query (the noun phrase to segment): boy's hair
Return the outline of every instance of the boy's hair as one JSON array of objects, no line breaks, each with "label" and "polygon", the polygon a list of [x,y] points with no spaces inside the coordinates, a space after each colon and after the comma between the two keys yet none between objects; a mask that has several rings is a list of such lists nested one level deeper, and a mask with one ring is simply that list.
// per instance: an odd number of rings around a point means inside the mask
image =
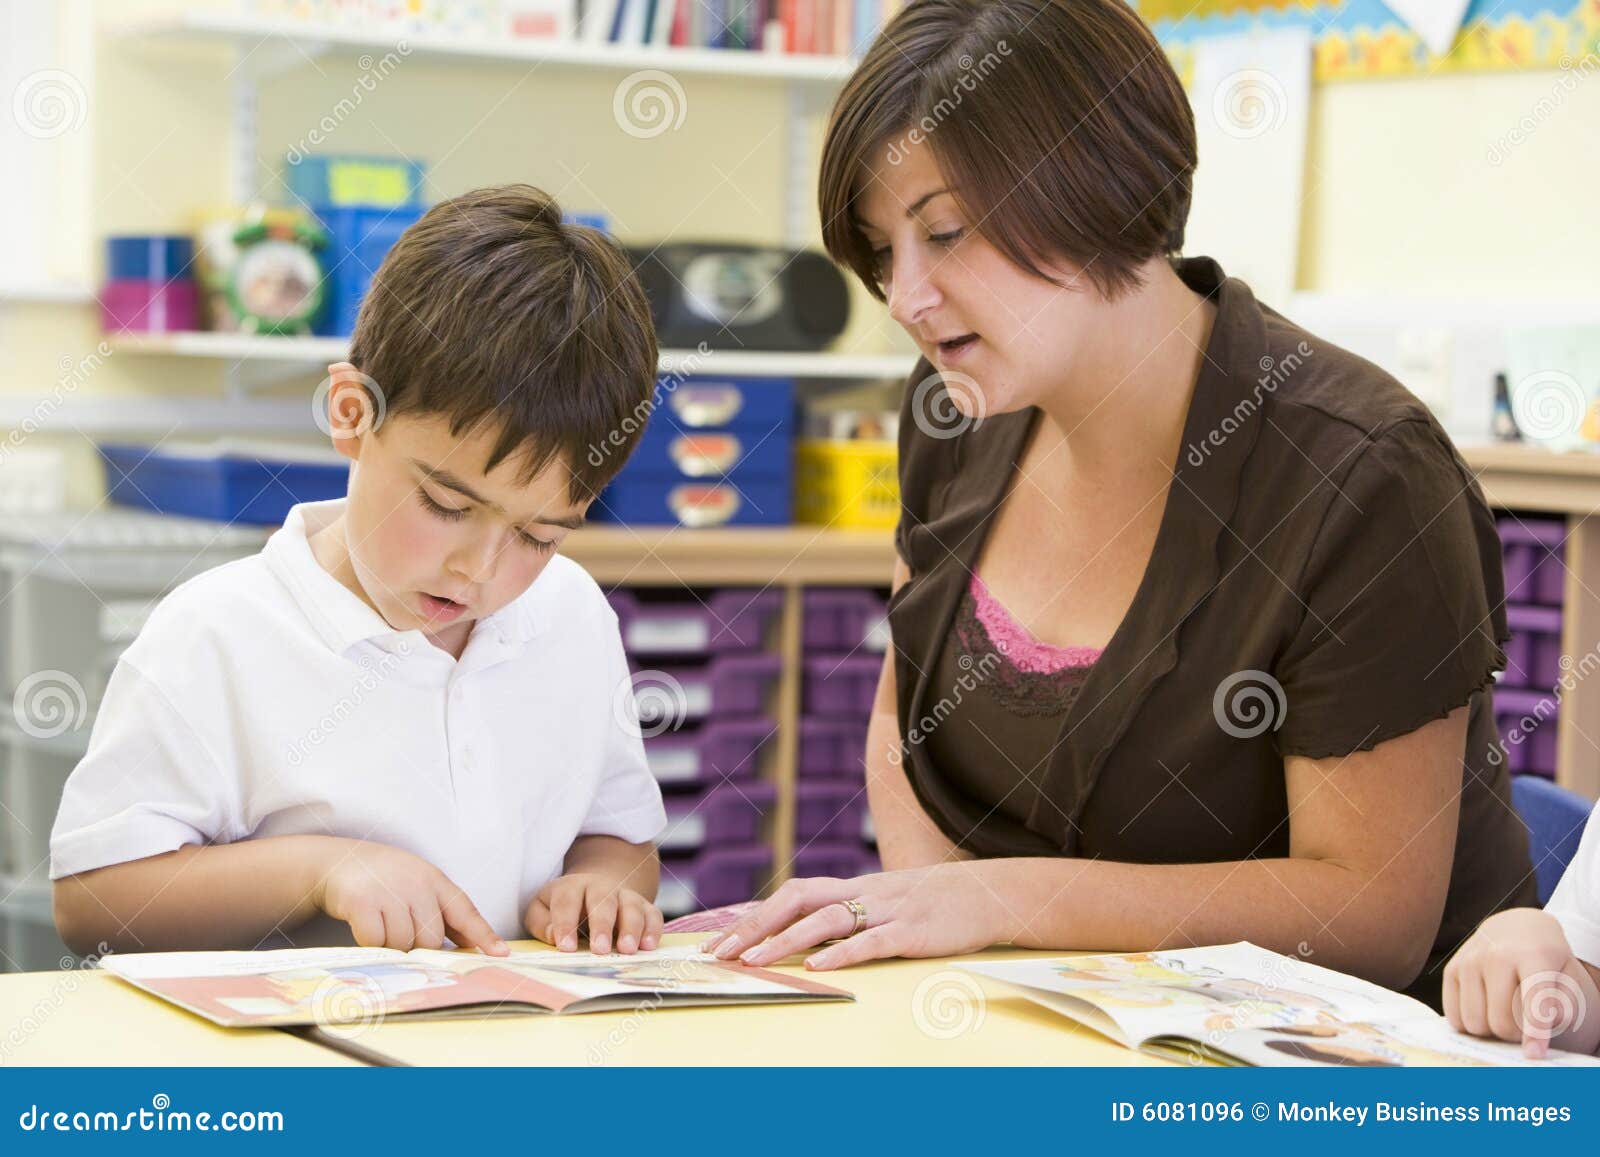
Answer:
[{"label": "boy's hair", "polygon": [[818,186],[823,241],[832,259],[853,270],[872,294],[883,297],[877,261],[854,214],[855,204],[876,154],[884,150],[896,165],[911,145],[926,143],[967,218],[1013,263],[1043,278],[1051,258],[1067,257],[1108,300],[1139,283],[1138,268],[1152,257],[1181,250],[1197,157],[1194,115],[1177,76],[1154,36],[1126,0],[915,0],[898,11],[873,42],[834,105],[823,148]]},{"label": "boy's hair", "polygon": [[[499,430],[485,472],[516,456],[525,482],[556,461],[570,470],[569,493],[575,504],[592,499],[625,462],[640,436],[637,414],[651,396],[657,370],[657,344],[647,300],[622,250],[599,230],[564,222],[555,200],[536,188],[521,184],[479,189],[438,203],[403,234],[382,263],[360,308],[350,360],[381,391],[383,412],[443,415],[456,437],[478,428]],[[613,447],[600,457],[588,452],[602,443]]]}]

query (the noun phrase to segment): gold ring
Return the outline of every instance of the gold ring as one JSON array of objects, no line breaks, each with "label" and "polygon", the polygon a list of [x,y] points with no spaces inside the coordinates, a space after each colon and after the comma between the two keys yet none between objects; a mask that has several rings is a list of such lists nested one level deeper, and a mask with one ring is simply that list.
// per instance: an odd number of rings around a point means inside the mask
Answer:
[{"label": "gold ring", "polygon": [[867,928],[867,915],[865,906],[859,899],[848,899],[839,902],[853,915],[855,925],[847,935],[852,937]]}]

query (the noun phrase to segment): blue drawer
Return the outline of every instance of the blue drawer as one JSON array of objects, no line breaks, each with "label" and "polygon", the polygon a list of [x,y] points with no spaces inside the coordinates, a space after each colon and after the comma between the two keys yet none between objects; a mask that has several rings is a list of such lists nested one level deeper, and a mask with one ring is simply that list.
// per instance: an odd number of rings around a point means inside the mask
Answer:
[{"label": "blue drawer", "polygon": [[794,380],[781,378],[726,378],[703,376],[676,381],[670,376],[659,379],[655,397],[656,409],[647,428],[662,422],[670,428],[721,429],[737,427],[769,427],[794,421]]},{"label": "blue drawer", "polygon": [[317,332],[341,336],[352,335],[360,306],[373,276],[400,235],[421,217],[423,210],[412,208],[360,208],[316,206],[314,211],[329,235],[329,246],[320,255],[325,272],[326,305]]},{"label": "blue drawer", "polygon": [[658,481],[722,477],[734,472],[738,477],[756,479],[787,478],[792,475],[794,450],[792,427],[786,424],[778,427],[743,426],[718,430],[697,430],[672,427],[662,415],[657,415],[641,438],[639,446],[620,473],[618,478],[650,478]]},{"label": "blue drawer", "polygon": [[791,521],[792,487],[789,479],[748,479],[741,474],[731,481],[677,481],[619,476],[589,509],[590,521],[648,525],[680,525],[692,528],[722,526],[786,525]]},{"label": "blue drawer", "polygon": [[154,452],[148,446],[103,444],[98,448],[105,463],[109,496],[113,502],[169,514],[231,522],[279,525],[295,503],[344,497],[348,489],[348,465],[277,460],[231,455],[185,455]]}]

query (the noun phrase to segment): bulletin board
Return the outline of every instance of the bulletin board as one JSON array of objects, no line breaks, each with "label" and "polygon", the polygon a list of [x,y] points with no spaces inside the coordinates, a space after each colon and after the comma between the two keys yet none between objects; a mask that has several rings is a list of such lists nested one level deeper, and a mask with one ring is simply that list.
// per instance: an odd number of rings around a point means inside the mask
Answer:
[{"label": "bulletin board", "polygon": [[1471,0],[1459,35],[1447,55],[1435,56],[1416,33],[1381,0],[1135,0],[1136,8],[1155,31],[1187,85],[1193,76],[1193,42],[1200,37],[1290,26],[1310,26],[1313,31],[1315,81],[1426,75],[1441,72],[1584,67],[1600,72],[1600,44],[1600,0]]}]

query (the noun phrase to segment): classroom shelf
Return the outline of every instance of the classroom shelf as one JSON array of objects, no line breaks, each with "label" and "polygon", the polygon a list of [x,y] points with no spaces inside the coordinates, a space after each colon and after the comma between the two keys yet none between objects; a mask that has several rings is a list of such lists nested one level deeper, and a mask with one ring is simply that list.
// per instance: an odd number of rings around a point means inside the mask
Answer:
[{"label": "classroom shelf", "polygon": [[[138,355],[200,358],[283,367],[320,367],[348,356],[349,340],[337,337],[274,336],[220,332],[177,332],[149,334],[122,334],[106,339],[113,352]],[[705,354],[690,350],[662,350],[659,363],[661,373],[841,379],[904,378],[916,364],[914,356],[837,353],[797,353],[715,350]]]},{"label": "classroom shelf", "polygon": [[695,529],[664,527],[590,526],[569,536],[562,551],[577,561],[603,585],[653,586],[770,584],[845,585],[886,585],[892,577],[894,561],[893,539],[890,531],[834,530],[810,526]]},{"label": "classroom shelf", "polygon": [[125,25],[121,34],[137,40],[182,44],[215,43],[248,48],[266,42],[293,48],[304,61],[326,50],[387,52],[404,43],[408,58],[421,58],[433,63],[472,66],[497,63],[543,67],[608,70],[622,72],[655,68],[683,74],[802,83],[826,88],[843,83],[856,65],[854,58],[750,51],[593,44],[575,41],[527,41],[454,38],[432,33],[414,33],[400,28],[378,32],[362,27],[276,19],[222,12],[197,12]]}]

